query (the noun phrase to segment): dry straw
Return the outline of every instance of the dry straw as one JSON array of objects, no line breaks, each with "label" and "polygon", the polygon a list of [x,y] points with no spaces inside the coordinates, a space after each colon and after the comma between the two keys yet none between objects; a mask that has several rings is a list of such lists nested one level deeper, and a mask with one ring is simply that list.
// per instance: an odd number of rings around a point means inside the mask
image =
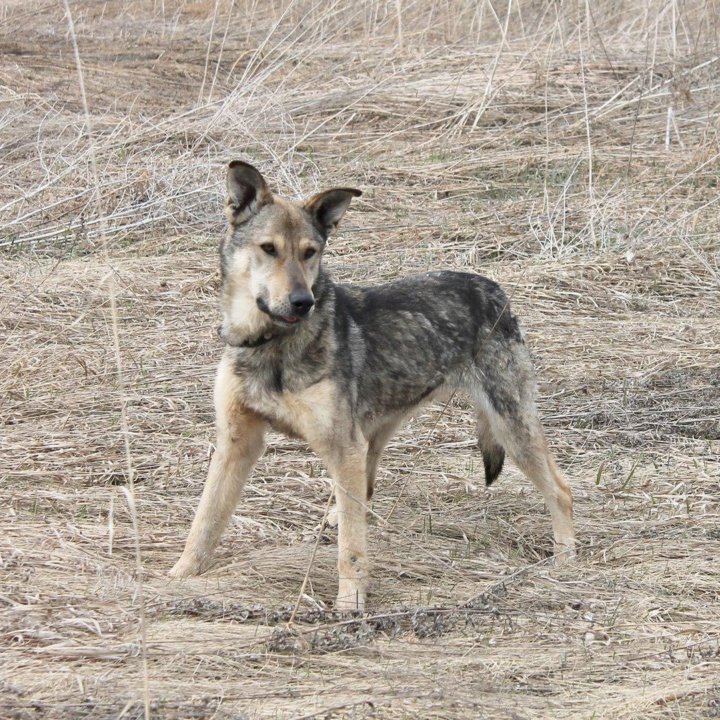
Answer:
[{"label": "dry straw", "polygon": [[[711,718],[720,708],[717,557],[720,473],[720,327],[718,221],[719,16],[711,2],[593,3],[381,2],[213,0],[192,3],[6,4],[0,11],[3,63],[0,121],[0,353],[0,484],[6,501],[0,515],[0,708],[8,718],[409,717]],[[540,407],[553,450],[575,491],[580,557],[573,567],[550,569],[550,521],[541,500],[512,467],[487,491],[474,445],[473,418],[462,400],[424,411],[390,443],[371,508],[372,593],[367,618],[336,618],[328,608],[335,591],[335,532],[321,527],[329,489],[323,468],[302,443],[273,435],[218,552],[216,566],[202,578],[170,583],[165,573],[178,557],[202,486],[213,439],[212,374],[220,350],[214,339],[223,165],[236,156],[251,160],[291,197],[350,182],[366,191],[330,245],[327,262],[338,279],[372,283],[440,267],[477,271],[503,282],[525,327],[538,369]]]}]

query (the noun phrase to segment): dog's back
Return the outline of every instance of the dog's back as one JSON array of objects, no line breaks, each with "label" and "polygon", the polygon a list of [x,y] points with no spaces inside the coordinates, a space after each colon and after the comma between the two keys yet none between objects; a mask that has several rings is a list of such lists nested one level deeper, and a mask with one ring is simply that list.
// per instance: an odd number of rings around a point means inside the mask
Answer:
[{"label": "dog's back", "polygon": [[512,314],[505,294],[497,283],[476,274],[453,272],[432,272],[375,287],[335,286],[335,331],[338,336],[337,374],[356,383],[357,414],[369,421],[389,413],[409,412],[421,402],[441,392],[459,389],[477,378],[477,370],[485,365],[482,356],[499,352],[514,354],[518,363],[525,363],[527,356],[518,323]]}]

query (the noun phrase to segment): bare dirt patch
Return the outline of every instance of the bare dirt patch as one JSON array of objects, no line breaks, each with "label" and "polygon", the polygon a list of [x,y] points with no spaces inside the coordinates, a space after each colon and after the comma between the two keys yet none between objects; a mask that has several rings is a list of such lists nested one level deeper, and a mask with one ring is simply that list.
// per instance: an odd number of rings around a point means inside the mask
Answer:
[{"label": "bare dirt patch", "polygon": [[[76,3],[71,5],[92,123],[89,139],[63,3],[9,2],[0,11],[0,413],[0,715],[9,719],[141,718],[187,718],[720,718],[720,597],[717,562],[720,545],[720,301],[718,221],[719,16],[712,3],[515,3],[321,3],[317,2]],[[319,527],[329,488],[324,469],[303,444],[273,435],[209,573],[197,579],[169,583],[166,573],[178,557],[202,486],[213,439],[211,385],[219,348],[214,335],[224,162],[237,157],[252,160],[286,195],[306,195],[337,183],[362,187],[365,193],[330,246],[328,265],[338,280],[377,282],[433,268],[473,269],[502,282],[523,322],[538,365],[541,410],[554,451],[575,492],[580,555],[574,565],[552,569],[549,517],[539,497],[511,466],[491,489],[484,488],[470,414],[461,401],[425,411],[396,436],[381,467],[370,528],[374,583],[366,618],[333,615],[335,533]],[[319,549],[295,623],[287,625],[320,532]],[[130,494],[120,413],[125,407],[135,489]],[[135,503],[143,575],[139,583],[130,500]],[[112,327],[119,331],[123,385],[118,382]],[[96,189],[90,164],[93,148],[100,181]]]}]

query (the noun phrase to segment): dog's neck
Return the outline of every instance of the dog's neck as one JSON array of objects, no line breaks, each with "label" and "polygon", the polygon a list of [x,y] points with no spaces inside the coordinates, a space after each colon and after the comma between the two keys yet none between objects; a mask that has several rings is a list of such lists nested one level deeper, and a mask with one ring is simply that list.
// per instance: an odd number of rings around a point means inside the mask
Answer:
[{"label": "dog's neck", "polygon": [[277,338],[279,335],[274,335],[270,330],[254,338],[249,338],[239,344],[238,347],[251,349],[259,347]]}]

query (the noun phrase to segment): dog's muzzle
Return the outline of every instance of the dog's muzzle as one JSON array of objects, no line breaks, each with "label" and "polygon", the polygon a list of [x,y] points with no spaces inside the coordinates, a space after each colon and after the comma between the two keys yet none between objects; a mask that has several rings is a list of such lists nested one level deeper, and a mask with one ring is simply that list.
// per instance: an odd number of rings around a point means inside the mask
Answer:
[{"label": "dog's muzzle", "polygon": [[261,311],[269,316],[272,320],[285,325],[292,325],[298,323],[307,317],[312,309],[315,303],[313,296],[308,291],[294,291],[289,297],[289,305],[292,312],[288,314],[282,314],[273,312],[262,298],[256,299],[256,304]]},{"label": "dog's muzzle", "polygon": [[297,290],[290,293],[289,300],[296,317],[303,317],[307,315],[315,303],[313,296],[306,290]]}]

